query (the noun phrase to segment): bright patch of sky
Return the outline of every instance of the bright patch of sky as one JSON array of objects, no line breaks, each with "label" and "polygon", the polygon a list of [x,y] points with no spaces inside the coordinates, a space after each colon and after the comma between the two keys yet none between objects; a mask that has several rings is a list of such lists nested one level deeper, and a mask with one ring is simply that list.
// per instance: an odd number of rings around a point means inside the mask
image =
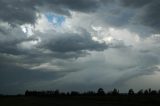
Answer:
[{"label": "bright patch of sky", "polygon": [[63,16],[52,13],[45,13],[45,15],[49,22],[53,24],[55,26],[53,27],[58,27],[62,26],[65,20],[65,17]]},{"label": "bright patch of sky", "polygon": [[33,31],[34,27],[33,26],[29,24],[24,24],[26,25],[21,25],[21,28],[23,32],[27,34],[28,37],[33,35]]}]

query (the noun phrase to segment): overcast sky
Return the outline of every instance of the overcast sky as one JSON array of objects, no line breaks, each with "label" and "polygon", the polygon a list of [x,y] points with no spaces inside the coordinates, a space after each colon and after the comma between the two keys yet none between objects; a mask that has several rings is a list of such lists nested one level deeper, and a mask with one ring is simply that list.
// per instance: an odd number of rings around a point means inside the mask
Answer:
[{"label": "overcast sky", "polygon": [[160,39],[160,0],[0,0],[0,93],[7,94],[12,94],[23,93],[26,89],[33,90],[44,90],[59,89],[63,91],[77,90],[81,91],[92,90],[96,90],[101,86],[106,91],[116,88],[122,92],[126,92],[130,88],[137,90],[144,88],[160,89],[160,85]]}]

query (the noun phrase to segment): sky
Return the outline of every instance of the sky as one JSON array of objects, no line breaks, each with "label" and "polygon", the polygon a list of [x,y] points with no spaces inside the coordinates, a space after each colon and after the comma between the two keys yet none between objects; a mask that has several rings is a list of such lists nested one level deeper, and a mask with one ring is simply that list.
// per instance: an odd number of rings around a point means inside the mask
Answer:
[{"label": "sky", "polygon": [[96,90],[101,87],[106,91],[113,90],[111,89],[116,88],[123,92],[127,92],[129,88],[133,88],[135,90],[152,88],[158,90],[160,87],[160,41],[160,0],[0,0],[0,94],[13,94],[24,93],[25,90],[51,90],[58,89],[62,91],[68,91],[75,90],[79,91]]}]

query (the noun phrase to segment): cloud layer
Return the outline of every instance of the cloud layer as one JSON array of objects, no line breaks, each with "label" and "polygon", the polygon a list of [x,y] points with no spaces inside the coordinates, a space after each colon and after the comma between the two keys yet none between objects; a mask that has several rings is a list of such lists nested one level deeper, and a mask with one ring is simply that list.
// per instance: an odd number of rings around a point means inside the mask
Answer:
[{"label": "cloud layer", "polygon": [[[138,78],[140,82],[144,82],[146,80],[150,80],[150,76],[154,77],[155,85],[158,84],[158,76],[153,73],[158,73],[160,66],[159,46],[160,36],[159,32],[160,26],[159,22],[160,20],[159,9],[160,0],[81,0],[77,1],[73,0],[40,0],[36,1],[30,0],[0,0],[0,83],[1,81],[0,93],[12,94],[24,92],[27,89],[60,89],[65,91],[70,90],[94,90],[100,87],[104,87],[107,91],[115,87],[116,87],[123,91],[134,86],[135,89],[139,89],[140,84],[136,83]],[[153,86],[150,83],[143,86],[148,87],[152,87],[156,89],[160,86]],[[63,18],[63,22],[59,19],[55,20],[55,18]],[[49,17],[45,14],[51,14]]]}]

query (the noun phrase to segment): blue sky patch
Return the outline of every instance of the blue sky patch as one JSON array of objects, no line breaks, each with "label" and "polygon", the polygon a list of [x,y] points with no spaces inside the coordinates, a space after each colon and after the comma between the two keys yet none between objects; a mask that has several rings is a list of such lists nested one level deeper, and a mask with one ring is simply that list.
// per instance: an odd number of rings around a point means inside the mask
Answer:
[{"label": "blue sky patch", "polygon": [[60,15],[57,15],[53,13],[46,13],[45,15],[49,22],[54,23],[52,24],[56,27],[60,27],[63,23],[65,21],[65,17]]}]

